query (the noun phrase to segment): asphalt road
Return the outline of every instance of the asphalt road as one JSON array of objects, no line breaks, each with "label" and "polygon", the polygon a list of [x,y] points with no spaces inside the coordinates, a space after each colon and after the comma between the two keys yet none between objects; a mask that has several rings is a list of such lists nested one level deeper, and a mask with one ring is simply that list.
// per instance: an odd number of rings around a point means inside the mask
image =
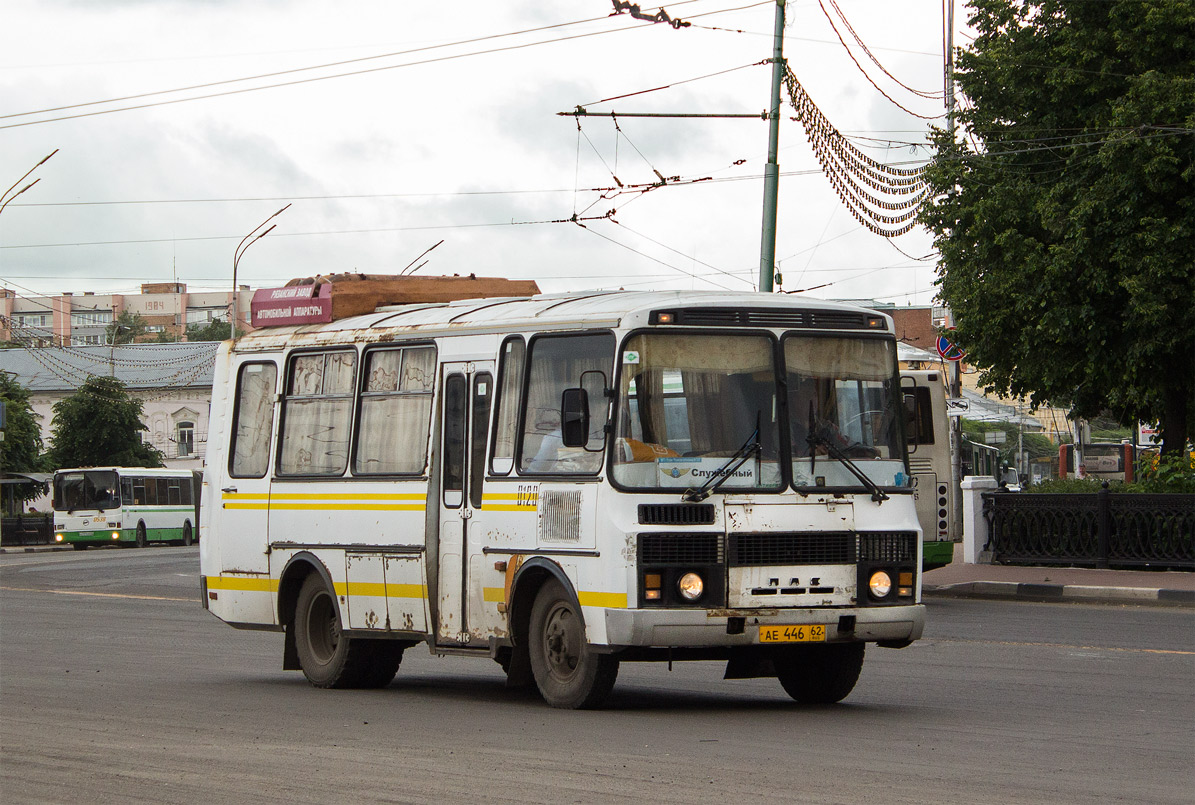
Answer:
[{"label": "asphalt road", "polygon": [[775,680],[723,681],[719,664],[624,665],[607,709],[594,712],[553,711],[533,696],[505,690],[499,666],[486,660],[432,657],[423,646],[408,650],[396,681],[381,691],[321,691],[308,686],[299,672],[281,672],[281,635],[233,630],[200,609],[197,594],[198,548],[157,548],[0,556],[0,797],[5,803],[52,802],[543,802],[1094,803],[1189,803],[1195,786],[1195,617],[1186,609],[931,599],[926,639],[903,651],[871,649],[857,688],[842,705],[810,708],[793,704]]}]

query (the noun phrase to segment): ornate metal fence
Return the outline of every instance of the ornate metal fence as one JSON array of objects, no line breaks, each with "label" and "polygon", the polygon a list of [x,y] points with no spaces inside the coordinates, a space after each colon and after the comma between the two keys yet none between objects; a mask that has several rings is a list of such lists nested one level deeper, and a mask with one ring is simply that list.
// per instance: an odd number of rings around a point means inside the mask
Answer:
[{"label": "ornate metal fence", "polygon": [[52,537],[52,520],[49,514],[27,514],[13,517],[3,517],[0,523],[0,543],[4,546],[46,544],[50,542]]},{"label": "ornate metal fence", "polygon": [[983,494],[983,510],[989,526],[989,539],[985,549],[992,551],[992,562],[1006,564],[1141,567],[1195,570],[1195,495],[1153,495],[1101,492],[1090,494],[1021,494],[1002,492]]}]

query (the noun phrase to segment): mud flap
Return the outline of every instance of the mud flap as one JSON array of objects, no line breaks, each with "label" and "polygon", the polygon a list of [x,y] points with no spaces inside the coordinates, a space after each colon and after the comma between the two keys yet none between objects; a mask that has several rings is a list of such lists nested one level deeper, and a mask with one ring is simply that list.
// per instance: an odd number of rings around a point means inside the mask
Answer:
[{"label": "mud flap", "polygon": [[302,670],[299,659],[296,646],[294,632],[294,625],[293,621],[286,625],[284,635],[284,647],[283,670]]},{"label": "mud flap", "polygon": [[739,649],[732,653],[727,663],[724,679],[741,679],[771,677],[776,677],[777,675],[770,653],[755,647]]}]

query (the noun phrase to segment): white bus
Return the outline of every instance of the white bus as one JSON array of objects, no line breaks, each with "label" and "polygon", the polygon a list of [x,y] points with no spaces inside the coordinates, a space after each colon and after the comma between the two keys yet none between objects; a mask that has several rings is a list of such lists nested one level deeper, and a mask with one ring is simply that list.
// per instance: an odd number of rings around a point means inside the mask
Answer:
[{"label": "white bus", "polygon": [[198,533],[197,520],[199,490],[192,470],[158,469],[131,467],[96,467],[58,470],[54,475],[52,493],[55,543],[72,544],[75,549],[104,544],[133,544],[143,548],[152,542],[168,542],[191,545]]},{"label": "white bus", "polygon": [[611,690],[621,661],[721,660],[728,678],[772,676],[799,702],[835,702],[850,694],[862,666],[866,642],[900,649],[921,636],[925,619],[920,597],[921,540],[908,471],[895,341],[889,317],[855,307],[757,294],[593,292],[390,307],[329,323],[263,329],[224,345],[217,356],[200,551],[203,605],[233,627],[284,631],[284,669],[299,669],[318,687],[379,687],[391,682],[405,648],[424,642],[434,654],[468,654],[501,662],[511,686],[536,684],[550,706],[597,707]]},{"label": "white bus", "polygon": [[960,540],[959,519],[956,514],[960,490],[952,481],[951,454],[951,430],[947,413],[945,378],[943,372],[936,370],[903,370],[901,375],[908,419],[906,433],[909,445],[909,463],[914,482],[914,494],[918,516],[923,534],[923,569],[928,570],[947,565],[953,560],[954,543]]}]

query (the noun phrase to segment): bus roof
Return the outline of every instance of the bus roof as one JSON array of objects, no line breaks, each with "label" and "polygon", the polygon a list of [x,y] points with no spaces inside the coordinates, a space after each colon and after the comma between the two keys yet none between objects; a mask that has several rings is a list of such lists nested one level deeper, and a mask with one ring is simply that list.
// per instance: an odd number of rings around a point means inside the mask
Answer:
[{"label": "bus roof", "polygon": [[800,329],[861,330],[892,333],[890,316],[853,305],[775,294],[698,291],[603,291],[598,290],[518,297],[470,299],[444,303],[383,306],[374,312],[321,324],[297,325],[260,329],[237,340],[237,351],[280,348],[289,344],[342,342],[347,332],[367,340],[383,340],[388,336],[429,337],[434,335],[607,327],[631,328],[653,324],[652,313],[678,311],[675,323],[681,325]]},{"label": "bus roof", "polygon": [[111,466],[96,466],[94,467],[62,468],[55,471],[55,475],[76,472],[109,471],[115,472],[121,475],[139,475],[165,477],[172,477],[177,476],[182,477],[192,475],[194,471],[190,469],[166,468],[125,467]]}]

